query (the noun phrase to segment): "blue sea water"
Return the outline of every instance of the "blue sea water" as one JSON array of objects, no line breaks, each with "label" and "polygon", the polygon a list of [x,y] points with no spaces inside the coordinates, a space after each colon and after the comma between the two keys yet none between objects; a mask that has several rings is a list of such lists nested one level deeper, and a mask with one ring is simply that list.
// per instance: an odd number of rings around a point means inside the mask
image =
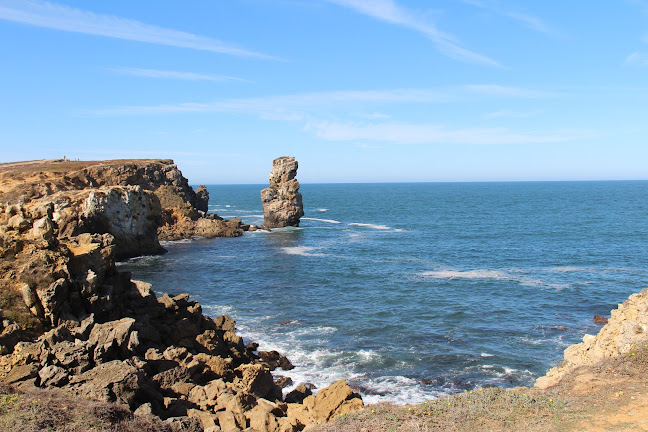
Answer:
[{"label": "blue sea water", "polygon": [[[261,343],[261,349],[276,349],[289,357],[297,368],[276,374],[292,377],[294,383],[311,382],[321,388],[342,377],[361,390],[365,401],[418,402],[441,395],[491,385],[507,387],[531,384],[562,358],[563,349],[600,329],[592,320],[594,314],[604,315],[634,292],[648,286],[648,182],[526,182],[515,183],[302,184],[305,214],[300,227],[248,233],[241,238],[185,241],[165,244],[169,252],[163,256],[135,258],[121,265],[135,277],[153,283],[155,292],[190,293],[211,316],[226,313],[236,319],[240,335]],[[210,210],[226,218],[239,217],[246,223],[259,224],[263,221],[259,192],[264,185],[216,186],[209,186]]]}]

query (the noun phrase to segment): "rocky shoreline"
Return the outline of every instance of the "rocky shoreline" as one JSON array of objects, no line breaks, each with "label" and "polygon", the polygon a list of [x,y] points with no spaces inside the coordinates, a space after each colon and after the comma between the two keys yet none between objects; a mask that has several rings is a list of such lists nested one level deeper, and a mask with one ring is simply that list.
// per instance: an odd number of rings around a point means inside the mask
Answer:
[{"label": "rocky shoreline", "polygon": [[[246,345],[236,333],[236,324],[229,316],[206,317],[200,305],[183,293],[156,295],[151,284],[133,280],[128,272],[119,271],[114,262],[133,256],[164,253],[160,241],[194,237],[234,237],[251,228],[235,218],[229,221],[207,213],[208,194],[204,186],[194,190],[171,160],[126,160],[93,162],[37,161],[0,165],[0,384],[21,390],[54,389],[76,397],[119,404],[119,409],[136,419],[155,419],[155,430],[182,431],[303,431],[363,408],[361,397],[342,380],[313,394],[306,382],[284,397],[281,379],[275,380],[272,370],[292,368],[290,361],[277,352],[259,352],[254,341]],[[624,401],[625,381],[619,381],[616,362],[629,362],[641,374],[648,347],[648,288],[619,305],[597,336],[585,335],[583,342],[567,348],[564,361],[537,381],[534,389],[510,389],[512,396],[495,392],[503,399],[536,394],[540,403],[552,408],[554,397],[615,388],[614,399]],[[643,409],[632,396],[628,402],[629,414]],[[289,197],[290,209],[295,214],[297,195]],[[297,192],[296,179],[288,189]]]},{"label": "rocky shoreline", "polygon": [[305,384],[284,398],[270,371],[277,366],[290,367],[290,362],[278,353],[256,352],[257,344],[244,345],[242,338],[235,333],[235,322],[225,315],[212,319],[202,314],[201,306],[184,294],[156,296],[150,284],[131,280],[131,274],[118,271],[114,261],[139,255],[164,253],[159,241],[195,237],[237,237],[250,228],[237,219],[226,221],[216,215],[207,215],[208,193],[203,186],[194,191],[171,160],[130,160],[94,162],[42,161],[0,165],[0,253],[3,259],[0,271],[2,318],[0,325],[0,381],[22,388],[53,387],[90,399],[123,404],[136,415],[155,416],[166,421],[172,430],[249,431],[298,431],[364,407],[361,398],[342,380],[313,395]]}]

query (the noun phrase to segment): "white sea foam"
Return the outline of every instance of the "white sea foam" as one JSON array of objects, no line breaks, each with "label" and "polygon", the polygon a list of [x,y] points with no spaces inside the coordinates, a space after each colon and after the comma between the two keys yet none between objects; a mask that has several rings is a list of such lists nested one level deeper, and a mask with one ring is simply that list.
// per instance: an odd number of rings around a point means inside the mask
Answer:
[{"label": "white sea foam", "polygon": [[319,212],[325,212],[329,210],[325,208],[321,208],[316,210]]},{"label": "white sea foam", "polygon": [[322,248],[299,246],[296,247],[285,247],[281,248],[282,252],[288,255],[296,255],[303,256],[316,257],[327,256],[323,253],[317,253],[311,252]]},{"label": "white sea foam", "polygon": [[182,239],[178,240],[174,240],[164,241],[160,241],[160,245],[165,246],[170,246],[176,244],[184,244],[191,243],[194,241],[191,239]]},{"label": "white sea foam", "polygon": [[309,220],[322,222],[334,224],[340,224],[341,222],[336,220],[326,219],[315,218],[307,217],[303,217],[300,219],[305,220]]},{"label": "white sea foam", "polygon": [[349,223],[350,226],[356,226],[369,228],[379,230],[388,230],[392,229],[389,226],[376,224],[366,223]]},{"label": "white sea foam", "polygon": [[480,355],[482,357],[492,357],[495,355],[491,354],[490,354],[482,352]]},{"label": "white sea foam", "polygon": [[483,269],[475,270],[465,270],[445,269],[447,270],[431,271],[420,273],[420,276],[436,279],[450,279],[493,280],[505,280],[518,282],[522,286],[551,288],[558,290],[569,288],[570,284],[546,282],[540,279],[536,279],[525,275],[526,271],[520,269],[500,270]]},{"label": "white sea foam", "polygon": [[512,279],[511,275],[502,271],[490,270],[470,270],[466,271],[454,270],[443,270],[439,271],[432,271],[421,273],[422,276],[438,279],[488,279],[503,280]]}]

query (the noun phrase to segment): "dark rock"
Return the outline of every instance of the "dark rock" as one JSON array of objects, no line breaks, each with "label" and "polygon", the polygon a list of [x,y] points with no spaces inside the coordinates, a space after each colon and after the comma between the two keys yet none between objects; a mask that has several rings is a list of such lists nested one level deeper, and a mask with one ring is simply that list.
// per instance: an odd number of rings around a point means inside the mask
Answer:
[{"label": "dark rock", "polygon": [[307,385],[303,383],[299,385],[285,396],[284,401],[287,403],[302,403],[304,399],[312,394],[311,388]]},{"label": "dark rock", "polygon": [[13,366],[7,375],[3,378],[2,382],[6,384],[13,384],[32,379],[36,378],[38,375],[39,366],[33,363],[32,364],[20,365]]},{"label": "dark rock", "polygon": [[606,318],[597,314],[595,314],[593,320],[593,322],[597,324],[604,325],[608,323],[608,318]]},{"label": "dark rock", "polygon": [[200,185],[195,192],[195,196],[194,207],[198,210],[204,212],[205,214],[208,212],[209,194],[206,187],[204,185]]},{"label": "dark rock", "polygon": [[276,379],[275,384],[282,389],[290,386],[293,385],[293,380],[289,377],[285,377],[281,376]]},{"label": "dark rock", "polygon": [[270,370],[274,370],[278,368],[285,370],[290,370],[294,368],[292,364],[287,358],[276,351],[259,351],[259,356],[264,363],[267,364]]}]

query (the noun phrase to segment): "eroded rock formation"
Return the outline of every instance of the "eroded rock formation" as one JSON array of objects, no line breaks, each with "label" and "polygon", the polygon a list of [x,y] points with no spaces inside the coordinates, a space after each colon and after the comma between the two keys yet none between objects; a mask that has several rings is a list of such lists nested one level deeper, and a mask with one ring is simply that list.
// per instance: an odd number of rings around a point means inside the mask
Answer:
[{"label": "eroded rock formation", "polygon": [[270,186],[261,191],[261,199],[263,204],[264,218],[264,225],[269,228],[292,226],[299,227],[300,218],[304,215],[302,197],[298,190],[300,186],[296,178],[298,163],[294,157],[281,157],[273,160],[273,167],[269,177]]},{"label": "eroded rock formation", "polygon": [[241,337],[235,334],[235,322],[226,315],[211,319],[203,315],[201,306],[185,294],[156,296],[150,284],[132,280],[129,273],[117,271],[116,258],[160,251],[155,232],[184,236],[205,235],[217,228],[234,236],[242,233],[241,221],[203,215],[208,198],[205,189],[194,193],[174,165],[167,161],[127,163],[121,161],[66,169],[54,175],[57,169],[0,169],[0,203],[0,230],[0,381],[20,387],[56,387],[87,398],[123,404],[136,414],[154,415],[166,420],[176,430],[239,431],[250,428],[259,432],[297,431],[362,407],[362,402],[345,382],[338,382],[314,396],[307,395],[290,403],[282,402],[282,392],[270,373],[273,368],[291,369],[291,363],[277,352],[256,352],[257,344],[244,345]]},{"label": "eroded rock formation", "polygon": [[535,388],[546,388],[555,385],[570,372],[581,366],[591,366],[607,359],[625,355],[638,346],[642,346],[648,342],[648,287],[640,292],[632,295],[616,309],[611,311],[611,317],[596,336],[587,334],[583,337],[583,342],[568,347],[564,352],[564,361],[558,366],[550,370],[547,374],[536,381]]}]

